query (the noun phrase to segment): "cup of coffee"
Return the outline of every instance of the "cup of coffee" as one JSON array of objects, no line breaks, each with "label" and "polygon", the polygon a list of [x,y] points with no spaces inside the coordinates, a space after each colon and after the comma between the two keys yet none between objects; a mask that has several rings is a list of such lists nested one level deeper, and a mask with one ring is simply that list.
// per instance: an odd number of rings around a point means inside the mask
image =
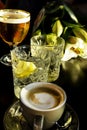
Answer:
[{"label": "cup of coffee", "polygon": [[35,128],[35,127],[39,129],[38,130],[51,128],[55,123],[57,121],[60,119],[64,111],[66,103],[67,97],[66,92],[59,86],[55,84],[46,82],[35,82],[30,84],[29,84],[23,88],[22,89],[20,95],[20,102],[23,114],[25,118],[28,122],[30,126]]}]

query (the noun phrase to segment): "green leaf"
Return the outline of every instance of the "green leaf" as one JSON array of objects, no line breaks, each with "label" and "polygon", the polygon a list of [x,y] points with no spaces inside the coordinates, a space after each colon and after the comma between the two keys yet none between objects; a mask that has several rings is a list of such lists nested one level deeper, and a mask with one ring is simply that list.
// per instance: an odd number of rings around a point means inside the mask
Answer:
[{"label": "green leaf", "polygon": [[64,7],[66,11],[67,11],[73,21],[74,20],[77,24],[78,22],[78,20],[73,11],[65,4],[64,3]]},{"label": "green leaf", "polygon": [[71,23],[66,21],[62,21],[65,27],[68,26],[66,27],[73,28],[84,27],[84,26],[78,23],[79,24],[75,23]]},{"label": "green leaf", "polygon": [[86,33],[85,29],[81,28],[73,28],[73,32],[75,35],[76,36],[80,38],[86,42],[87,42],[87,31]]},{"label": "green leaf", "polygon": [[61,37],[61,35],[63,32],[63,25],[62,25],[60,20],[57,20],[54,24],[52,28],[52,32],[56,34],[58,38],[60,35]]}]

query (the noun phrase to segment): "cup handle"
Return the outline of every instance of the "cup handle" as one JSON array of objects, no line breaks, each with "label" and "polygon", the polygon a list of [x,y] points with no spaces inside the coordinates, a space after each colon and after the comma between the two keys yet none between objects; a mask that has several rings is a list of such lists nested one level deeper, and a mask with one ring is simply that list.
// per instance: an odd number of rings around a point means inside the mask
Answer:
[{"label": "cup handle", "polygon": [[36,115],[34,119],[34,121],[33,130],[42,130],[43,128],[44,116],[42,115]]}]

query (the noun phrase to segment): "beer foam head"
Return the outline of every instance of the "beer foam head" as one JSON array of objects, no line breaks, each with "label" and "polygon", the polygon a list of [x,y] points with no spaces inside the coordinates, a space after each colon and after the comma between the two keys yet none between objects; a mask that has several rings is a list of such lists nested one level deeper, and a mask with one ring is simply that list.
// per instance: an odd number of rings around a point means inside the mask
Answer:
[{"label": "beer foam head", "polygon": [[10,9],[3,9],[5,10],[0,10],[0,22],[6,23],[10,23],[15,24],[29,22],[30,20],[30,13],[22,10]]}]

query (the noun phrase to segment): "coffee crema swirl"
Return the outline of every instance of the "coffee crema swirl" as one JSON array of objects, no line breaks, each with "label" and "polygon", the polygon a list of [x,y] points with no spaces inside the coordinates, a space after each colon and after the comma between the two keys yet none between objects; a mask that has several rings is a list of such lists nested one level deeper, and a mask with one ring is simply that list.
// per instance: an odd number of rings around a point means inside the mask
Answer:
[{"label": "coffee crema swirl", "polygon": [[61,91],[59,90],[60,91],[56,91],[52,89],[44,87],[39,87],[41,88],[36,88],[28,92],[27,97],[28,100],[30,105],[35,108],[42,109],[51,109],[58,106],[60,103],[61,105],[61,103],[63,100],[63,96]]}]

